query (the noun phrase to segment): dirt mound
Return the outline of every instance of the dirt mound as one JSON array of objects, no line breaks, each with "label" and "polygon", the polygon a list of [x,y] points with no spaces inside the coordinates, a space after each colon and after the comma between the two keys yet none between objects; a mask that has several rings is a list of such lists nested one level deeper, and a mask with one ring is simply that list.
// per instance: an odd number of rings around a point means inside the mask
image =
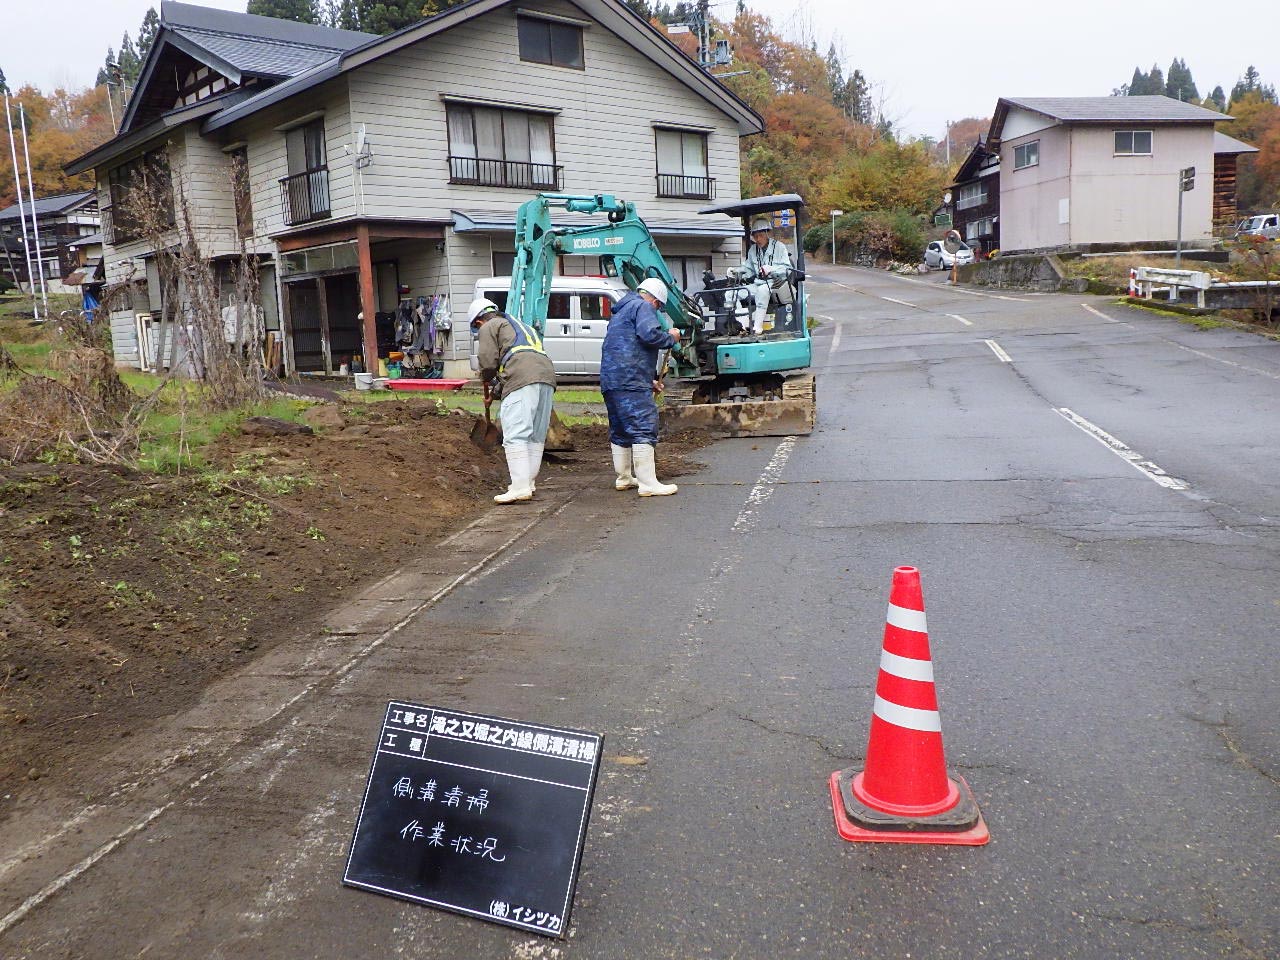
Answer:
[{"label": "dirt mound", "polygon": [[[152,718],[172,714],[192,704],[206,685],[285,639],[323,629],[325,612],[418,555],[485,510],[507,479],[501,451],[486,456],[468,441],[473,416],[438,412],[434,402],[392,401],[375,404],[335,404],[313,409],[314,435],[226,436],[211,453],[212,470],[181,476],[159,476],[106,467],[40,463],[0,469],[0,819],[6,817],[32,780],[74,781],[76,769]],[[583,473],[609,469],[607,430],[600,425],[574,428],[575,452],[547,458],[560,469]],[[664,444],[663,476],[689,472],[696,467],[680,457],[706,441],[689,435]]]}]

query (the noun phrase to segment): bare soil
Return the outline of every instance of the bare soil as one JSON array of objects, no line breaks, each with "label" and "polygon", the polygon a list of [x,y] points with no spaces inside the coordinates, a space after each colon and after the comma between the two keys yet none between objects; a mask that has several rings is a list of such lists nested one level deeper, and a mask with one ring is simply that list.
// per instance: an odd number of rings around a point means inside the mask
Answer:
[{"label": "bare soil", "polygon": [[[79,759],[100,754],[154,718],[174,714],[195,702],[206,685],[238,669],[282,640],[323,629],[325,614],[488,509],[507,478],[501,452],[487,456],[468,441],[472,415],[437,413],[434,403],[392,401],[371,405],[325,404],[316,435],[225,436],[209,455],[215,470],[182,476],[161,476],[75,464],[26,464],[0,469],[0,801],[0,819],[36,781],[72,779]],[[551,456],[543,471],[599,472],[609,463],[607,434],[603,426],[574,427],[575,452]],[[705,441],[685,435],[664,446],[667,455],[690,451]],[[667,456],[663,473],[679,473],[695,466]]]}]

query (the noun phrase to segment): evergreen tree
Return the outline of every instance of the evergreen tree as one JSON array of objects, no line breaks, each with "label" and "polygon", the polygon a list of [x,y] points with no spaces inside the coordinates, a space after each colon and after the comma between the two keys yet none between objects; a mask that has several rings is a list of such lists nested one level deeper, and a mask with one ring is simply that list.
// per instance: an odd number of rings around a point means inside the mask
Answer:
[{"label": "evergreen tree", "polygon": [[1206,99],[1205,103],[1206,107],[1210,105],[1219,112],[1224,112],[1227,104],[1226,96],[1221,85],[1217,85]]},{"label": "evergreen tree", "polygon": [[1126,95],[1133,96],[1141,95],[1145,92],[1147,84],[1147,76],[1136,66],[1130,82],[1125,89]]},{"label": "evergreen tree", "polygon": [[295,21],[305,23],[317,23],[316,6],[313,0],[248,0],[247,12],[251,14]]},{"label": "evergreen tree", "polygon": [[114,82],[115,56],[114,49],[109,47],[103,66],[99,70],[95,82],[95,86],[102,86]]},{"label": "evergreen tree", "polygon": [[1157,63],[1153,65],[1148,75],[1146,88],[1143,94],[1150,95],[1164,95],[1166,85],[1164,75]]},{"label": "evergreen tree", "polygon": [[1262,100],[1271,103],[1277,103],[1277,97],[1274,85],[1261,83],[1260,75],[1255,66],[1251,65],[1246,70],[1244,75],[1235,85],[1232,90],[1230,100],[1233,103],[1251,93],[1258,93]]},{"label": "evergreen tree", "polygon": [[9,89],[7,83],[3,70],[0,68],[0,94],[8,93]]},{"label": "evergreen tree", "polygon": [[1184,60],[1174,59],[1170,64],[1165,87],[1163,93],[1170,98],[1188,102],[1193,102],[1199,99],[1199,94],[1191,73]]},{"label": "evergreen tree", "polygon": [[138,32],[137,54],[141,62],[145,62],[157,35],[160,27],[159,17],[155,7],[150,7],[145,15]]},{"label": "evergreen tree", "polygon": [[[357,5],[360,9],[359,15],[360,29],[366,32],[386,35],[423,19],[423,0],[359,0]],[[437,13],[453,5],[445,0],[438,0],[434,5]]]},{"label": "evergreen tree", "polygon": [[123,36],[116,63],[119,68],[119,72],[127,85],[133,86],[136,82],[141,71],[141,61],[127,30]]}]

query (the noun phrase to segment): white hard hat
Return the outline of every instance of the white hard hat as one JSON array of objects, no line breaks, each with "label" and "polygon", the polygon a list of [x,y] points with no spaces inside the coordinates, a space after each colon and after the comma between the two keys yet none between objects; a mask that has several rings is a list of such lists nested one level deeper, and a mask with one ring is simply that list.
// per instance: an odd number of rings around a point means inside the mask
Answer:
[{"label": "white hard hat", "polygon": [[756,220],[752,223],[750,232],[753,234],[762,231],[772,231],[772,221],[766,218],[761,218]]},{"label": "white hard hat", "polygon": [[487,313],[492,312],[497,312],[499,309],[495,303],[488,299],[484,298],[479,298],[472,301],[468,308],[468,322],[474,325],[477,320]]},{"label": "white hard hat", "polygon": [[638,291],[647,293],[654,297],[661,304],[665,304],[668,298],[668,289],[663,281],[655,277],[650,277],[639,284]]}]

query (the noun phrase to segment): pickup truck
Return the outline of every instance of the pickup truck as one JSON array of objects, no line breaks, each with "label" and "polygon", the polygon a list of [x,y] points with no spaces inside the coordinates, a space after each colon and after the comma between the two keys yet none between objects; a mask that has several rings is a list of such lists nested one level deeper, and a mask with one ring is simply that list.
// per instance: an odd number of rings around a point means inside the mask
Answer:
[{"label": "pickup truck", "polygon": [[1271,213],[1252,216],[1241,221],[1236,231],[1236,237],[1249,236],[1258,236],[1273,239],[1280,239],[1280,214]]}]

